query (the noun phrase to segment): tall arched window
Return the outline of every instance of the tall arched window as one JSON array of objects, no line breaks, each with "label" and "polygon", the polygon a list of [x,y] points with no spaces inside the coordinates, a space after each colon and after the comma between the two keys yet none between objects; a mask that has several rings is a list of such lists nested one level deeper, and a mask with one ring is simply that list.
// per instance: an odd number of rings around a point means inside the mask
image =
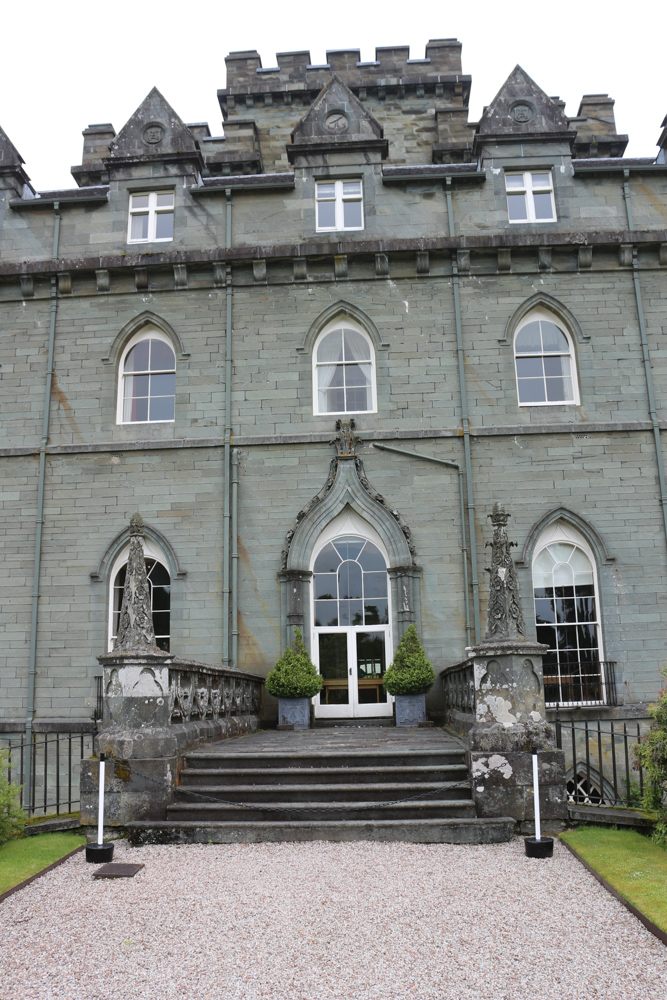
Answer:
[{"label": "tall arched window", "polygon": [[318,337],[313,352],[314,413],[319,415],[371,412],[376,411],[375,362],[373,346],[367,333],[347,319],[342,319],[327,327]]},{"label": "tall arched window", "polygon": [[518,398],[520,406],[576,404],[579,398],[573,342],[570,334],[554,316],[546,311],[536,310],[528,314],[520,324],[515,335],[514,346]]},{"label": "tall arched window", "polygon": [[533,561],[533,577],[537,640],[549,647],[543,662],[546,703],[551,705],[568,704],[604,703],[606,699],[604,671],[602,665],[604,658],[596,568],[593,552],[583,536],[568,524],[559,521],[549,527],[542,535],[537,544]]},{"label": "tall arched window", "polygon": [[391,642],[389,582],[386,557],[381,540],[374,530],[349,510],[339,516],[322,535],[313,560],[313,657],[324,683],[315,705],[316,715],[326,717],[359,717],[392,715],[392,703],[381,681],[392,657]]},{"label": "tall arched window", "polygon": [[174,350],[167,336],[155,328],[144,328],[130,339],[120,359],[117,423],[137,423],[174,421],[175,415],[175,374],[176,362]]},{"label": "tall arched window", "polygon": [[[170,648],[171,583],[169,571],[164,563],[164,557],[147,540],[144,544],[145,562],[150,593],[153,624],[157,645],[167,652]],[[114,562],[110,577],[109,610],[109,650],[112,650],[116,638],[125,582],[129,547],[127,545]]]}]

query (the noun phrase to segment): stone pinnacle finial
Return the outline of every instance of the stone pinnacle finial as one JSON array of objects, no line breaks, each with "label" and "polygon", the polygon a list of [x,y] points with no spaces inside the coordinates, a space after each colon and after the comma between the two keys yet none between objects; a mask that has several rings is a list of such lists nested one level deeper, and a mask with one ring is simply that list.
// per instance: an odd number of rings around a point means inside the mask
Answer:
[{"label": "stone pinnacle finial", "polygon": [[517,544],[509,541],[506,528],[510,515],[499,502],[495,502],[490,516],[493,527],[493,540],[485,544],[492,547],[492,566],[486,570],[490,573],[490,587],[485,640],[510,640],[525,637],[525,627],[520,604],[518,584],[511,555],[511,548]]},{"label": "stone pinnacle finial", "polygon": [[165,654],[156,644],[151,611],[150,590],[147,578],[143,545],[144,527],[142,516],[137,513],[130,520],[130,546],[117,637],[114,646],[114,653],[135,654]]}]

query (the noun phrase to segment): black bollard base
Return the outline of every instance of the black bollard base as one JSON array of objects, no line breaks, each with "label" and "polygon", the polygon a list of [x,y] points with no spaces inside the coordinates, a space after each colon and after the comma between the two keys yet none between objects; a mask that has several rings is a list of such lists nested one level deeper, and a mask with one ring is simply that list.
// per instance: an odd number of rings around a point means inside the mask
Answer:
[{"label": "black bollard base", "polygon": [[553,838],[545,837],[538,839],[534,837],[524,837],[525,851],[526,857],[539,858],[549,858],[553,857],[553,848],[554,842]]},{"label": "black bollard base", "polygon": [[114,848],[114,843],[105,843],[101,844],[88,844],[86,847],[86,861],[90,863],[101,864],[111,862],[113,858]]}]

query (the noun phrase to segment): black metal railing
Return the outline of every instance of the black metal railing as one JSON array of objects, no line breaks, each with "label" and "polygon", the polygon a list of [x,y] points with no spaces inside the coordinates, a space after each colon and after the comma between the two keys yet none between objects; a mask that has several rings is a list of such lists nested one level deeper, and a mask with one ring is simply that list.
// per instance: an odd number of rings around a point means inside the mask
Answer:
[{"label": "black metal railing", "polygon": [[650,725],[650,719],[630,720],[562,721],[557,711],[556,720],[556,745],[565,752],[568,801],[575,804],[637,807],[641,805],[644,788],[644,773],[635,760],[634,749]]},{"label": "black metal railing", "polygon": [[446,713],[454,711],[474,716],[475,712],[474,663],[470,660],[446,669],[441,674],[443,685],[444,701]]},{"label": "black metal railing", "polygon": [[579,663],[561,664],[560,669],[557,673],[546,662],[543,666],[545,703],[548,708],[582,705],[597,706],[615,706],[617,702],[615,669],[616,661],[593,661]]},{"label": "black metal railing", "polygon": [[[39,815],[69,813],[78,810],[80,803],[79,780],[79,766],[81,759],[92,756],[94,733],[73,731],[53,733],[33,733],[29,744],[25,737],[0,737],[0,749],[5,750],[5,774],[10,782],[20,786],[19,798],[21,806],[28,815]],[[30,802],[23,801],[28,767],[30,765]]]}]

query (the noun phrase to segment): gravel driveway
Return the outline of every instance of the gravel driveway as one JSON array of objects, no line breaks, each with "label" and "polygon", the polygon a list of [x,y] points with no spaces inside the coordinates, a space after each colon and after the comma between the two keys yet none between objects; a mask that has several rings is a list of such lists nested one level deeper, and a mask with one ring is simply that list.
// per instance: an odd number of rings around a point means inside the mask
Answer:
[{"label": "gravel driveway", "polygon": [[142,861],[147,866],[132,880],[94,881],[81,853],[0,905],[0,1000],[224,1000],[266,998],[273,1000],[478,1000],[575,1000],[581,998],[664,1000],[667,995],[667,949],[615,900],[558,844],[553,861],[526,860],[522,843],[476,846],[351,843],[161,846],[132,849],[118,842],[115,860]]}]

